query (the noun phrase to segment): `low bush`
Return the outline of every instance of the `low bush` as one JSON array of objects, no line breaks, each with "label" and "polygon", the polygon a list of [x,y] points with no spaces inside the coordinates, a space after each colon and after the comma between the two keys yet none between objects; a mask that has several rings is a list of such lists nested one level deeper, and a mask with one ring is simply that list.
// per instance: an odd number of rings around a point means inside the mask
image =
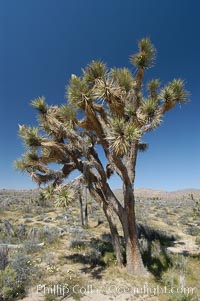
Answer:
[{"label": "low bush", "polygon": [[15,300],[15,298],[22,298],[26,293],[28,287],[35,282],[35,280],[39,278],[40,274],[39,270],[32,262],[30,258],[20,251],[19,251],[11,261],[9,262],[4,270],[0,271],[0,300],[5,301]]},{"label": "low bush", "polygon": [[54,228],[51,228],[47,226],[44,226],[43,228],[39,230],[39,240],[43,242],[45,242],[49,244],[56,243],[58,241],[59,237],[60,234],[58,229]]}]

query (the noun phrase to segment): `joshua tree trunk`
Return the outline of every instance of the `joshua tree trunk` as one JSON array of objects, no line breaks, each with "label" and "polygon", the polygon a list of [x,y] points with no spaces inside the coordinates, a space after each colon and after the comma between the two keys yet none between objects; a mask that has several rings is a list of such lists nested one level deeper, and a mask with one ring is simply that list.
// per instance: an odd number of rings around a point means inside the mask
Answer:
[{"label": "joshua tree trunk", "polygon": [[131,189],[127,189],[124,191],[125,201],[125,209],[123,213],[122,219],[122,223],[124,235],[126,252],[126,257],[127,271],[132,274],[138,275],[142,274],[146,274],[146,270],[144,267],[139,248],[136,223],[134,204],[135,203],[134,196],[133,192],[131,187]]},{"label": "joshua tree trunk", "polygon": [[104,204],[103,208],[104,212],[109,224],[112,241],[113,248],[116,256],[117,262],[119,267],[122,267],[123,265],[123,261],[122,246],[121,246],[119,234],[115,222],[114,224],[113,219],[109,211],[109,207]]}]

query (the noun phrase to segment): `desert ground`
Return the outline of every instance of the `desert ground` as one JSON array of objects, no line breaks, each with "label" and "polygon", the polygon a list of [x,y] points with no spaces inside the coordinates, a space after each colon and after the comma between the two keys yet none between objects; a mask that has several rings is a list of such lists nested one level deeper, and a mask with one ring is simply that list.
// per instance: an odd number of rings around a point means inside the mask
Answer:
[{"label": "desert ground", "polygon": [[[80,220],[80,210],[78,201],[74,201],[68,208],[59,208],[51,201],[41,201],[38,190],[27,190],[21,191],[0,189],[0,300],[46,301],[69,300],[95,301],[120,300],[125,301],[140,300],[154,301],[165,300],[185,301],[190,300],[197,301],[200,295],[200,190],[190,189],[171,192],[142,189],[135,189],[136,203],[136,211],[140,246],[144,263],[148,273],[148,277],[137,277],[127,274],[126,269],[118,269],[110,238],[108,224],[103,215],[102,211],[93,200],[88,197],[88,226],[83,227]],[[123,195],[121,190],[115,190],[115,194],[122,201]]]}]

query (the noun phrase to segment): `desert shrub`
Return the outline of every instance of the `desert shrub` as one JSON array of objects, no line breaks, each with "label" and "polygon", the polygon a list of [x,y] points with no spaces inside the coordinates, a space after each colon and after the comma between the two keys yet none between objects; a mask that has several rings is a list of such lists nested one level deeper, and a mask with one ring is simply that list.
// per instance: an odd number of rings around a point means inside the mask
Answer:
[{"label": "desert shrub", "polygon": [[162,275],[161,280],[166,286],[171,287],[184,287],[185,285],[185,280],[188,273],[188,260],[185,256],[178,254],[171,256],[171,258],[172,266]]},{"label": "desert shrub", "polygon": [[105,252],[103,256],[101,257],[101,261],[107,266],[116,265],[117,263],[116,257],[114,253],[115,252]]},{"label": "desert shrub", "polygon": [[70,243],[69,247],[72,249],[76,250],[77,251],[82,251],[86,249],[87,247],[87,246],[86,242],[82,241],[72,240]]},{"label": "desert shrub", "polygon": [[22,252],[18,252],[11,262],[10,264],[11,268],[12,268],[16,271],[17,275],[17,281],[20,282],[28,283],[30,280],[33,281],[38,278],[39,274],[40,274],[38,269],[33,263],[30,257],[25,254]]},{"label": "desert shrub", "polygon": [[39,240],[42,241],[43,241],[49,244],[56,243],[58,241],[59,237],[59,230],[56,228],[51,228],[47,226],[44,226],[43,228],[39,230]]},{"label": "desert shrub", "polygon": [[26,293],[26,291],[29,285],[39,277],[40,275],[38,268],[33,265],[29,257],[28,257],[21,252],[18,252],[15,256],[10,263],[8,263],[5,269],[6,270],[0,271],[0,282],[1,300],[6,301],[14,300],[16,298],[23,297]]},{"label": "desert shrub", "polygon": [[0,270],[4,270],[8,263],[8,249],[5,247],[0,247]]},{"label": "desert shrub", "polygon": [[33,240],[26,240],[25,242],[24,240],[23,249],[24,250],[26,254],[31,254],[37,252],[39,248],[37,244],[38,243]]},{"label": "desert shrub", "polygon": [[199,300],[196,296],[183,294],[173,294],[173,296],[169,297],[170,298],[166,301],[197,301]]},{"label": "desert shrub", "polygon": [[200,233],[200,232],[199,228],[193,225],[191,226],[186,228],[185,232],[190,235],[195,236],[199,235]]},{"label": "desert shrub", "polygon": [[112,241],[111,234],[109,233],[102,233],[101,237],[103,241],[110,243],[112,243]]},{"label": "desert shrub", "polygon": [[23,297],[25,294],[25,283],[21,282],[18,281],[17,277],[17,273],[11,266],[7,266],[5,270],[4,271],[0,271],[0,281],[1,297],[3,301],[6,301],[13,300],[13,298],[19,297]]},{"label": "desert shrub", "polygon": [[173,268],[173,270],[175,270],[180,273],[183,274],[187,274],[188,268],[187,269],[188,265],[188,258],[186,256],[179,254],[175,254],[170,256]]},{"label": "desert shrub", "polygon": [[167,269],[169,270],[163,274],[161,280],[164,285],[168,287],[178,287],[179,283],[179,275],[172,267],[171,269]]},{"label": "desert shrub", "polygon": [[91,246],[95,249],[97,249],[103,256],[105,252],[113,252],[113,247],[111,242],[107,242],[99,239],[93,239],[91,242]]}]

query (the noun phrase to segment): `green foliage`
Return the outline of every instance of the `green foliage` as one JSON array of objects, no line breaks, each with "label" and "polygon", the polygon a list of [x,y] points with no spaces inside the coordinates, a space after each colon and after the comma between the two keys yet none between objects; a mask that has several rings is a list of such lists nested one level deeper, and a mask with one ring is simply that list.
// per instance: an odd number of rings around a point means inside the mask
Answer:
[{"label": "green foliage", "polygon": [[131,57],[130,59],[131,63],[135,66],[143,69],[147,68],[152,67],[155,60],[156,51],[154,46],[151,42],[149,38],[143,38],[143,39],[139,41],[138,45],[139,49],[139,52]]},{"label": "green foliage", "polygon": [[67,88],[67,91],[66,95],[69,100],[71,104],[80,109],[85,109],[85,107],[86,103],[91,101],[92,99],[92,93],[87,84],[86,81],[75,75],[72,75],[71,78],[69,85]]},{"label": "green foliage", "polygon": [[152,80],[147,84],[147,88],[149,93],[152,99],[153,98],[157,98],[157,96],[158,90],[160,86],[160,82],[159,79],[154,79]]},{"label": "green foliage", "polygon": [[13,298],[19,297],[23,297],[25,294],[25,287],[22,282],[19,282],[17,278],[17,272],[11,267],[9,266],[8,265],[4,271],[0,271],[0,287],[3,300],[8,301],[13,300]]},{"label": "green foliage", "polygon": [[56,228],[50,227],[52,228],[47,227],[43,227],[45,228],[39,230],[39,240],[48,244],[50,244],[57,243],[59,238],[59,230]]},{"label": "green foliage", "polygon": [[41,146],[41,138],[39,136],[39,131],[37,127],[27,127],[23,125],[19,125],[19,134],[22,139],[23,137],[23,139],[25,143],[28,147],[36,147]]},{"label": "green foliage", "polygon": [[158,107],[158,105],[157,101],[154,101],[156,100],[152,98],[148,98],[148,99],[143,101],[142,104],[142,108],[141,106],[142,111],[145,115],[148,118],[152,119],[156,115],[156,111]]},{"label": "green foliage", "polygon": [[124,89],[122,88],[115,82],[110,78],[110,79],[105,80],[107,81],[101,79],[97,80],[94,88],[93,89],[93,95],[94,99],[98,100],[102,100],[113,105],[118,105],[116,104],[122,102],[122,98],[124,94]]},{"label": "green foliage", "polygon": [[163,102],[167,104],[173,102],[173,101],[183,103],[187,102],[189,94],[185,89],[184,86],[184,81],[180,79],[175,79],[163,88],[160,93],[160,98]]},{"label": "green foliage", "polygon": [[73,249],[77,251],[82,251],[86,249],[87,247],[86,243],[82,241],[73,240],[72,242],[71,240],[70,247],[72,249]]},{"label": "green foliage", "polygon": [[115,252],[105,252],[101,258],[102,262],[105,263],[106,266],[116,265],[117,263],[116,257],[114,253]]},{"label": "green foliage", "polygon": [[54,192],[54,198],[56,207],[61,207],[65,208],[69,206],[74,200],[75,199],[74,192],[70,189],[65,187],[59,186]]},{"label": "green foliage", "polygon": [[184,86],[184,81],[180,79],[174,79],[169,85],[169,86],[173,93],[174,97],[175,100],[180,102],[183,103],[187,102],[189,94],[188,93],[185,89]]},{"label": "green foliage", "polygon": [[66,104],[64,104],[59,108],[59,112],[58,113],[61,120],[63,122],[67,124],[70,122],[74,123],[76,120],[76,113],[73,107]]},{"label": "green foliage", "polygon": [[126,68],[113,68],[115,69],[111,69],[111,76],[115,82],[127,92],[131,89],[133,85],[134,79],[130,71]]},{"label": "green foliage", "polygon": [[85,69],[83,71],[83,77],[85,82],[91,87],[93,87],[97,79],[103,79],[104,81],[106,74],[106,68],[107,70],[106,64],[100,61],[92,61],[91,63],[87,65]]},{"label": "green foliage", "polygon": [[24,241],[23,245],[23,249],[26,254],[32,254],[38,251],[39,247],[38,249],[37,242],[33,240],[27,240],[25,241]]},{"label": "green foliage", "polygon": [[45,97],[38,97],[38,98],[32,101],[31,103],[32,107],[36,109],[42,114],[46,114],[48,109],[48,107],[45,101]]},{"label": "green foliage", "polygon": [[138,128],[133,124],[129,123],[126,123],[124,119],[120,118],[115,118],[111,120],[111,124],[112,128],[111,131],[111,135],[107,138],[110,142],[110,146],[113,151],[118,155],[122,155],[127,154],[130,152],[131,142],[140,138],[140,132]]},{"label": "green foliage", "polygon": [[11,263],[9,263],[3,271],[0,271],[0,297],[1,297],[3,301],[10,301],[20,297],[21,298],[25,296],[27,288],[31,283],[31,281],[33,281],[38,278],[39,274],[38,273],[38,269],[32,265],[32,264],[28,257],[27,257],[22,253],[18,253],[13,259]]},{"label": "green foliage", "polygon": [[164,103],[169,103],[173,101],[174,99],[174,95],[172,89],[168,86],[167,86],[163,88],[160,93],[160,99],[163,100]]}]

